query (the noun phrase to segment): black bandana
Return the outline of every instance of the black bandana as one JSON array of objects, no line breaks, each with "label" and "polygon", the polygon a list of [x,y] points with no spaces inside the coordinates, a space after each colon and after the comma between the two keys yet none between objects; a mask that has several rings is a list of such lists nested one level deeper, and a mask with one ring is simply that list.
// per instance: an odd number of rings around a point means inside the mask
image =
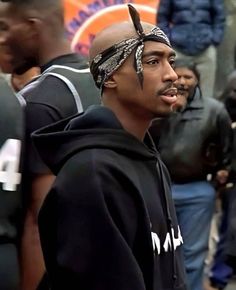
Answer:
[{"label": "black bandana", "polygon": [[163,43],[171,47],[169,40],[162,30],[158,27],[154,27],[149,33],[145,34],[143,28],[141,24],[139,15],[135,8],[132,5],[128,4],[129,12],[136,31],[139,37],[135,38],[126,39],[108,48],[96,56],[92,61],[90,65],[90,69],[93,76],[96,84],[98,88],[102,88],[104,83],[124,62],[131,53],[135,50],[134,57],[134,67],[139,79],[142,88],[143,82],[143,75],[142,56],[144,48],[144,42],[149,40]]}]

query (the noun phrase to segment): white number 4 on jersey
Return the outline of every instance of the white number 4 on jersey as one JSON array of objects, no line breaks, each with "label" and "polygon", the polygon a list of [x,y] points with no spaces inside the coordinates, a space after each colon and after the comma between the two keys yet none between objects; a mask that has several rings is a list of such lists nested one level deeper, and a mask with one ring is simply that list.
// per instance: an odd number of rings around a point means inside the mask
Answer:
[{"label": "white number 4 on jersey", "polygon": [[21,141],[16,139],[8,139],[3,145],[1,149],[0,150],[0,183],[2,183],[2,186],[3,190],[10,191],[15,191],[17,187],[21,180],[21,174],[17,171],[19,170],[19,166],[21,150]]}]

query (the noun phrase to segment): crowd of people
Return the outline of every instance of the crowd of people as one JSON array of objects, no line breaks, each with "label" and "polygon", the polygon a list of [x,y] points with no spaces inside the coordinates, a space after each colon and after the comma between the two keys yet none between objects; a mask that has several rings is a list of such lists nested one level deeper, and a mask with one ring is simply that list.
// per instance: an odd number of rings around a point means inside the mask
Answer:
[{"label": "crowd of people", "polygon": [[[157,25],[141,21],[139,13],[132,4],[127,4],[130,20],[113,24],[100,31],[94,38],[89,53],[89,60],[71,51],[69,42],[65,39],[63,2],[59,0],[0,0],[0,70],[10,77],[0,79],[1,112],[0,155],[0,290],[7,290],[87,290],[203,290],[206,277],[216,289],[224,289],[236,271],[236,227],[235,223],[236,153],[235,141],[236,101],[236,72],[233,67],[225,73],[224,88],[214,84],[220,73],[217,64],[217,46],[227,42],[227,25],[225,21],[231,16],[231,9],[225,9],[223,0],[209,0],[193,1],[161,0],[157,10]],[[216,198],[221,201],[222,211],[218,229],[219,242],[215,247],[211,265],[206,274],[205,265]],[[235,60],[233,48],[230,57]]]}]

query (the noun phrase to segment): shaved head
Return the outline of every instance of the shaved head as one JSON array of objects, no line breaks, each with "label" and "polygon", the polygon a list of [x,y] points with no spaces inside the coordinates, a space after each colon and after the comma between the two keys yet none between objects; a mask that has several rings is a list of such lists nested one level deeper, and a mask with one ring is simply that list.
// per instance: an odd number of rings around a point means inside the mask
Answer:
[{"label": "shaved head", "polygon": [[12,4],[16,7],[27,8],[43,9],[48,9],[49,7],[56,6],[63,6],[63,4],[62,0],[1,0],[0,2]]},{"label": "shaved head", "polygon": [[138,11],[130,4],[128,4],[129,13],[131,17],[131,22],[123,22],[114,24],[106,28],[99,33],[97,35],[92,43],[89,54],[90,66],[90,70],[98,88],[102,88],[105,81],[125,62],[127,58],[133,55],[134,59],[133,66],[138,76],[141,88],[143,84],[143,76],[142,57],[145,46],[145,42],[148,41],[160,42],[170,47],[171,45],[168,38],[160,28],[152,24],[140,21],[140,17]]},{"label": "shaved head", "polygon": [[70,52],[69,46],[65,39],[65,33],[63,4],[62,0],[0,0],[0,23],[1,27],[4,27],[4,34],[1,30],[1,43],[0,47],[1,51],[1,62],[2,70],[7,73],[16,72],[14,73],[20,74],[24,72],[32,66],[40,66],[43,64],[48,62],[53,56],[55,57],[61,53],[65,54]]},{"label": "shaved head", "polygon": [[[136,31],[132,22],[125,21],[120,23],[114,24],[104,29],[99,33],[98,33],[93,41],[90,49],[89,56],[90,62],[97,55],[106,49],[123,40],[131,38],[137,38],[138,36],[137,32]],[[151,31],[155,26],[155,25],[149,23],[143,22],[141,22],[143,28],[145,33],[147,33]]]},{"label": "shaved head", "polygon": [[8,12],[17,15],[17,14],[22,16],[24,15],[30,17],[38,17],[52,23],[56,20],[58,24],[60,22],[63,26],[64,24],[64,10],[63,1],[61,0],[0,0],[0,6],[3,8],[8,8]]}]

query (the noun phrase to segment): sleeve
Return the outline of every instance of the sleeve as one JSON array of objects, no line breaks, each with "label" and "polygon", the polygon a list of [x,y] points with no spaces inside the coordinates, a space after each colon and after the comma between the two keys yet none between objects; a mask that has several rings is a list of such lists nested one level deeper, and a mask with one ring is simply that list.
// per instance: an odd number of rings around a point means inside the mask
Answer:
[{"label": "sleeve", "polygon": [[222,154],[221,162],[220,162],[218,170],[223,169],[225,169],[230,170],[232,152],[233,140],[233,132],[231,126],[231,119],[223,105],[218,115],[217,125],[218,129],[218,134],[220,141],[221,150]]},{"label": "sleeve", "polygon": [[222,0],[213,0],[212,3],[212,16],[213,34],[213,43],[216,45],[220,44],[223,38],[225,25],[225,16],[224,1]]},{"label": "sleeve", "polygon": [[[88,160],[80,154],[76,162],[68,162],[58,176],[52,190],[48,195],[40,212],[39,219],[39,227],[42,247],[52,289],[89,290],[145,290],[143,276],[131,249],[134,242],[137,226],[137,212],[132,195],[132,191],[128,193],[126,187],[130,188],[125,180],[124,173],[115,177],[111,170],[105,170],[103,166],[99,165],[99,173],[95,172],[94,168]],[[122,180],[122,175],[124,184],[117,182]]]},{"label": "sleeve", "polygon": [[171,1],[173,0],[161,0],[159,6],[156,17],[156,21],[158,26],[166,33],[169,38],[170,36],[170,27],[172,12],[172,8]]}]

